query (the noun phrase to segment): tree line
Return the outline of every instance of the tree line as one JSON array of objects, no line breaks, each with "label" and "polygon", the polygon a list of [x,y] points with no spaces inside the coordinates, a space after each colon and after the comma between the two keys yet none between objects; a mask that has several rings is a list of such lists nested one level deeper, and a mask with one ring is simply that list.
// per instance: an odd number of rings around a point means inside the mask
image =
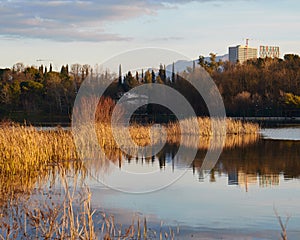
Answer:
[{"label": "tree line", "polygon": [[[196,64],[196,61],[192,68],[188,68],[182,73],[178,74],[173,63],[171,73],[168,73],[165,66],[161,64],[158,70],[150,69],[133,72],[122,73],[122,66],[120,65],[118,74],[107,71],[99,73],[88,65],[73,64],[61,66],[60,71],[54,71],[51,64],[47,67],[42,65],[38,67],[30,66],[25,66],[21,63],[17,63],[11,68],[0,69],[0,115],[2,119],[7,118],[18,121],[30,118],[43,121],[69,121],[72,111],[72,107],[78,90],[83,80],[88,76],[94,76],[95,80],[102,81],[108,80],[112,81],[104,95],[117,101],[124,93],[137,86],[143,84],[158,83],[167,85],[177,90],[184,95],[193,107],[197,115],[207,115],[208,113],[205,103],[199,93],[185,79],[192,75],[199,66],[205,69],[213,78],[222,96],[228,116],[300,116],[300,57],[295,54],[286,54],[283,59],[260,58],[249,60],[243,64],[218,61],[216,63],[216,54],[210,53],[210,61],[205,61],[204,57],[200,56]],[[161,106],[148,105],[144,112],[158,115],[164,113],[171,114],[168,110]]]},{"label": "tree line", "polygon": [[250,60],[242,64],[233,64],[229,62],[223,63],[221,68],[213,68],[212,77],[215,81],[222,95],[224,103],[226,107],[227,114],[233,116],[300,116],[300,57],[295,54],[286,54],[283,59],[275,58],[261,58]]},{"label": "tree line", "polygon": [[28,119],[40,121],[68,121],[72,110],[72,106],[78,89],[81,83],[86,76],[90,74],[90,69],[89,65],[72,64],[70,70],[68,64],[62,66],[60,71],[53,71],[52,64],[48,68],[42,65],[38,67],[30,66],[25,67],[23,63],[17,63],[11,68],[0,69],[0,115],[2,119],[6,118],[18,121],[22,121],[24,119]]}]

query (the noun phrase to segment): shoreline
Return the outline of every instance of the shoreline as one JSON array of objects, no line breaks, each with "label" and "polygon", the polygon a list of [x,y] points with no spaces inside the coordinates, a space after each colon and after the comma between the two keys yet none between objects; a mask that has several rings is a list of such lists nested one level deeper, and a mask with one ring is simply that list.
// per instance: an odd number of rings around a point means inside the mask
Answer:
[{"label": "shoreline", "polygon": [[[258,124],[261,128],[283,127],[296,126],[300,125],[300,117],[270,117],[267,116],[263,117],[227,117],[226,119],[238,120],[242,122]],[[9,120],[2,119],[0,122],[13,122],[22,125],[28,125],[36,127],[55,127],[59,126],[64,127],[71,127],[73,122],[69,121],[26,121],[28,120],[20,121],[16,121],[8,119]],[[146,124],[142,124],[140,125],[144,125]]]}]

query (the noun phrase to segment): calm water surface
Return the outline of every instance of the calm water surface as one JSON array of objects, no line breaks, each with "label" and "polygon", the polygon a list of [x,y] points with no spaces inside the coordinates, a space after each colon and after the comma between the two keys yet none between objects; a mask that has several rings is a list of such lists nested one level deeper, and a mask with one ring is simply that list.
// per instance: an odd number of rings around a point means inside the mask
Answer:
[{"label": "calm water surface", "polygon": [[256,141],[249,144],[242,144],[224,149],[215,168],[208,174],[201,172],[200,168],[205,154],[205,150],[198,150],[197,156],[190,168],[186,170],[182,165],[180,159],[172,159],[172,155],[176,152],[176,147],[171,145],[166,146],[163,153],[150,160],[139,157],[130,159],[123,157],[118,169],[111,170],[107,177],[117,178],[122,176],[121,172],[141,168],[143,172],[158,171],[158,178],[152,181],[159,181],[159,176],[172,178],[174,174],[183,173],[182,177],[178,181],[162,190],[144,194],[127,194],[110,189],[91,177],[88,182],[93,194],[93,207],[115,215],[118,223],[129,224],[133,216],[137,215],[146,216],[150,224],[158,226],[162,220],[165,226],[179,226],[180,230],[179,239],[213,239],[217,238],[228,239],[279,239],[280,227],[274,211],[275,208],[284,221],[289,216],[288,228],[289,239],[300,239],[300,128],[270,129],[263,129],[261,133],[262,137]]}]

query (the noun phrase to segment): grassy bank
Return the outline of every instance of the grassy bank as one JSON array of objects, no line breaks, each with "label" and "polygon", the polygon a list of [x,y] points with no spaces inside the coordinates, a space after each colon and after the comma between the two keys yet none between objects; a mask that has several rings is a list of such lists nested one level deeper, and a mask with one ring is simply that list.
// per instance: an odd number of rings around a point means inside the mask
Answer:
[{"label": "grassy bank", "polygon": [[[78,161],[81,158],[78,156],[71,131],[67,131],[59,128],[49,131],[40,131],[33,127],[29,126],[23,126],[10,123],[5,123],[0,128],[0,193],[5,194],[12,191],[16,192],[25,192],[32,188],[37,181],[41,181],[48,172],[49,168],[60,165],[67,169],[74,168],[78,170],[84,169],[82,162]],[[185,127],[181,130],[178,124],[169,124],[165,126],[157,131],[151,132],[152,126],[131,125],[130,129],[130,133],[135,143],[142,147],[151,144],[155,144],[161,140],[162,136],[161,131],[165,131],[167,142],[174,144],[180,144],[180,137],[182,133],[188,135],[188,141],[181,143],[189,147],[207,149],[210,145],[210,137],[212,133],[210,129],[210,120],[207,118],[204,119],[198,118],[200,133],[196,134],[190,124],[189,120],[184,120],[183,124]],[[257,139],[258,125],[245,123],[238,121],[227,119],[227,140],[224,147],[232,147],[247,143],[251,143]],[[95,145],[100,145],[109,159],[113,161],[118,162],[121,157],[122,153],[113,137],[110,125],[106,124],[96,124],[97,137]],[[116,129],[121,139],[125,134],[122,128]],[[83,134],[89,134],[89,126],[84,126]],[[86,148],[90,151],[91,157],[93,157],[93,145]],[[86,144],[83,137],[82,144]],[[104,162],[98,164],[108,164]]]},{"label": "grassy bank", "polygon": [[[63,162],[67,164],[68,161],[78,159],[72,134],[71,132],[59,128],[49,131],[41,131],[31,126],[24,126],[10,123],[6,123],[0,127],[0,157],[1,175],[10,174],[21,176],[28,173],[41,170],[43,167]],[[165,125],[157,131],[152,131],[152,125],[143,126],[135,124],[130,127],[130,134],[135,143],[142,147],[160,141],[162,137],[162,131],[166,133],[166,141],[170,143],[180,143],[180,135],[184,134],[190,137],[192,142],[196,139],[200,140],[208,139],[212,136],[211,123],[209,118],[198,118],[199,128],[200,132],[196,133],[192,125],[190,120],[183,120],[183,129],[177,124],[172,123]],[[240,138],[243,136],[253,136],[252,139],[256,138],[259,128],[257,124],[245,123],[235,120],[227,119],[226,123],[226,131],[228,139],[234,139],[236,135]],[[97,143],[101,148],[106,149],[108,154],[112,150],[118,149],[118,145],[114,139],[110,125],[103,123],[96,124]],[[121,139],[125,134],[122,127],[116,130]],[[89,126],[83,126],[83,134],[88,134],[90,130]],[[206,144],[202,145],[193,145],[197,147],[205,148]],[[232,140],[230,142],[241,142]],[[186,141],[184,144],[190,145]],[[220,126],[221,128],[225,128],[225,126]]]}]

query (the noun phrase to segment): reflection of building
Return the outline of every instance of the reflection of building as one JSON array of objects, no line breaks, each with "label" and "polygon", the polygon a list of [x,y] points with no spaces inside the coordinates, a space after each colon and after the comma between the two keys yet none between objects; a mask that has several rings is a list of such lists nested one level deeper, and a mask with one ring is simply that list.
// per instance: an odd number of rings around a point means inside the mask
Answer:
[{"label": "reflection of building", "polygon": [[239,186],[244,187],[245,187],[246,191],[248,191],[248,185],[251,184],[256,184],[257,182],[257,175],[255,174],[248,174],[241,171],[238,171],[238,182]]},{"label": "reflection of building", "polygon": [[260,46],[260,49],[259,54],[260,58],[267,58],[265,57],[272,58],[279,58],[279,47],[277,46]]},{"label": "reflection of building", "polygon": [[259,184],[261,187],[265,187],[279,185],[279,174],[266,174],[268,175],[263,175],[259,177]]},{"label": "reflection of building", "polygon": [[228,172],[228,185],[238,185],[245,188],[247,192],[248,190],[249,185],[257,184],[257,181],[259,181],[259,186],[262,187],[267,187],[279,185],[279,174],[267,174],[259,175],[252,173],[245,173],[241,170],[236,171]]},{"label": "reflection of building", "polygon": [[245,173],[241,170],[236,171],[230,172],[228,174],[228,185],[238,185],[242,187],[245,187],[246,191],[248,191],[248,185],[251,184],[256,184],[257,182],[257,175],[255,174],[249,174]]},{"label": "reflection of building", "polygon": [[236,171],[232,171],[234,172],[229,172],[228,175],[228,185],[238,185],[238,175]]},{"label": "reflection of building", "polygon": [[229,47],[229,61],[233,63],[237,63],[238,62],[242,64],[244,62],[250,59],[258,58],[257,57],[257,48],[254,48],[247,46],[238,45],[234,47]]}]

